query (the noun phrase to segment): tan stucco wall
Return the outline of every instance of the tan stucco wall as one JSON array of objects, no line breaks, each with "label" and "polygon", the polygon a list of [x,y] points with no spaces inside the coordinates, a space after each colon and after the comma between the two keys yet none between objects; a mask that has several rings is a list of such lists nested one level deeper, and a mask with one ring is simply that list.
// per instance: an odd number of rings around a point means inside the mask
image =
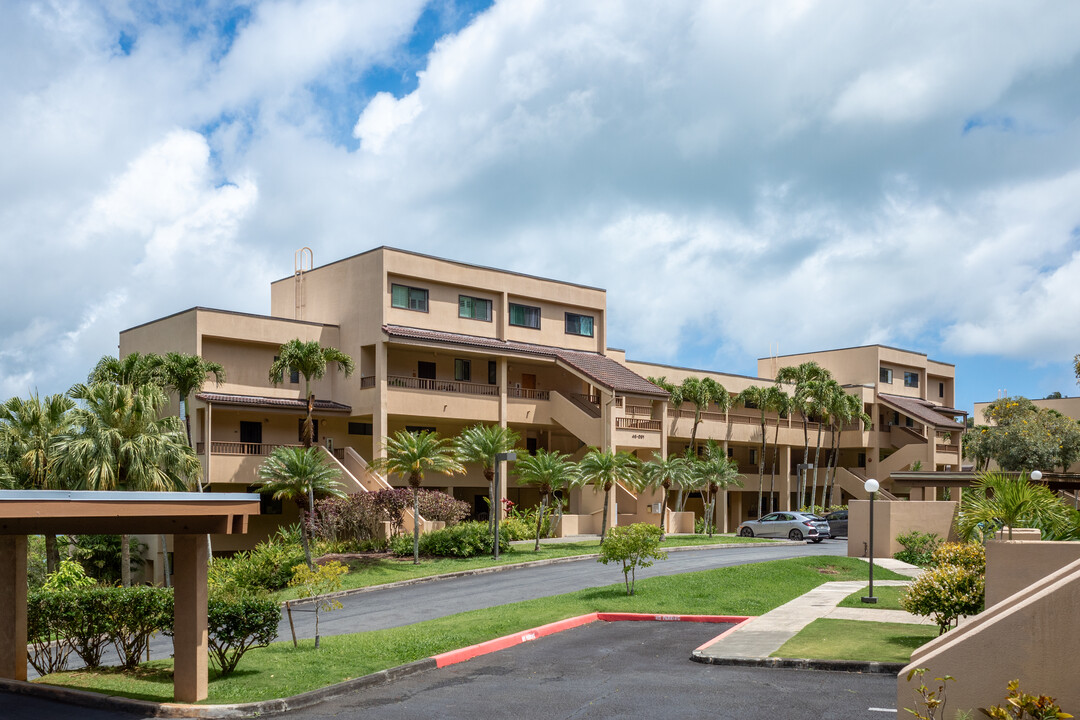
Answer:
[{"label": "tan stucco wall", "polygon": [[1068,542],[1005,540],[993,540],[986,543],[987,568],[985,605],[989,608],[1061,568],[1080,559],[1080,542]]},{"label": "tan stucco wall", "polygon": [[[953,524],[959,503],[952,501],[896,501],[892,502],[876,500],[874,504],[874,558],[890,558],[904,547],[896,540],[898,535],[914,530],[937,533],[943,539],[956,540]],[[869,500],[851,500],[849,504],[848,557],[866,557],[869,538]]]},{"label": "tan stucco wall", "polygon": [[[1080,707],[1080,685],[1075,657],[1077,640],[1080,636],[1080,561],[1076,561],[1036,584],[1028,587],[912,653],[912,662],[899,673],[897,681],[897,709],[914,708],[916,681],[908,682],[906,676],[912,668],[926,668],[925,681],[948,674],[956,679],[948,685],[948,713],[964,710],[977,712],[977,708],[1004,703],[1008,682],[1018,678],[1023,692],[1053,696],[1064,710],[1075,714]],[[994,570],[988,564],[988,583]]]}]

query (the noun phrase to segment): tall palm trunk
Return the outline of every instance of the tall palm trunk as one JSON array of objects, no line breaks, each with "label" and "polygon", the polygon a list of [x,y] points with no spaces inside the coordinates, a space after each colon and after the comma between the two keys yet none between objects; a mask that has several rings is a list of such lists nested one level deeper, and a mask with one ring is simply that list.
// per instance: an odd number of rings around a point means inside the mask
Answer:
[{"label": "tall palm trunk", "polygon": [[131,586],[131,573],[130,566],[131,558],[130,554],[129,535],[121,534],[121,583],[122,587],[126,588]]},{"label": "tall palm trunk", "polygon": [[[838,432],[834,423],[831,435],[831,448],[830,457],[827,466],[826,481],[828,485],[828,500],[830,505],[836,505],[836,470],[838,458]],[[823,505],[825,504],[823,497]]]},{"label": "tall palm trunk", "polygon": [[776,468],[778,460],[778,437],[780,424],[778,416],[776,430],[774,436],[774,449],[771,470],[770,491],[769,498],[770,512],[776,512],[775,490]]},{"label": "tall palm trunk", "polygon": [[[803,415],[804,443],[804,452],[802,462],[803,466],[807,465],[809,445],[808,419],[804,410]],[[799,496],[799,505],[805,504],[806,480],[806,470],[804,469],[802,473],[799,473],[799,480],[798,484]]]},{"label": "tall palm trunk", "polygon": [[55,534],[47,534],[45,537],[46,559],[47,573],[52,574],[58,569],[59,561],[59,553],[57,545],[57,538]]},{"label": "tall palm trunk", "polygon": [[666,516],[671,484],[671,480],[666,480],[661,483],[663,496],[662,501],[662,507],[660,521],[661,539],[662,541],[666,531]]},{"label": "tall palm trunk", "polygon": [[764,492],[764,478],[765,454],[767,450],[766,427],[766,418],[765,420],[764,410],[761,414],[761,428],[762,442],[759,460],[759,495],[757,507],[757,517],[761,517],[762,511]]},{"label": "tall palm trunk", "polygon": [[489,526],[489,532],[494,533],[495,514],[498,510],[499,503],[496,497],[496,491],[494,477],[494,470],[484,468],[483,473],[489,484],[489,516],[488,520]]},{"label": "tall palm trunk", "polygon": [[814,460],[814,470],[810,505],[811,510],[816,503],[816,497],[818,474],[818,469],[821,445],[822,425],[823,420],[818,422],[818,429]]},{"label": "tall palm trunk", "polygon": [[608,526],[608,521],[610,502],[610,490],[614,483],[606,483],[602,486],[605,495],[604,500],[602,524],[602,529],[600,543],[602,545],[606,537]]}]

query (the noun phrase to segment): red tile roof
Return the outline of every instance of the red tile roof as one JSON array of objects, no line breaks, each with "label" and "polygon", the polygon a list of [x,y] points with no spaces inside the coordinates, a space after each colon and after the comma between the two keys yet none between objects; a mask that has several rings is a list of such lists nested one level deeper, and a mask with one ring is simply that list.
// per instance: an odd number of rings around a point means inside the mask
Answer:
[{"label": "red tile roof", "polygon": [[[954,430],[964,430],[964,425],[939,412],[936,405],[921,399],[883,393],[879,393],[878,398],[887,405],[915,419],[939,429]],[[942,411],[951,412],[950,408],[941,408]]]},{"label": "red tile roof", "polygon": [[550,346],[438,331],[394,325],[384,325],[383,330],[392,338],[488,349],[504,352],[550,358],[582,374],[600,386],[620,392],[667,398],[668,393],[609,357],[593,352],[571,350]]},{"label": "red tile roof", "polygon": [[[220,404],[269,408],[284,408],[302,410],[306,411],[306,401],[302,399],[283,398],[206,392],[197,394],[196,398],[205,402]],[[331,401],[315,399],[314,404],[314,410],[332,412],[351,412],[351,406]]]}]

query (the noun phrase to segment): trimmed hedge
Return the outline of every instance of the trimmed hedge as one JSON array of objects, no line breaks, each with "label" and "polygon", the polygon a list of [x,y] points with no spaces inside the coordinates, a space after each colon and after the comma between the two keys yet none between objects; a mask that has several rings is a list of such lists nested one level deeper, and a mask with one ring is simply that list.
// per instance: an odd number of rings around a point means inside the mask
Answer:
[{"label": "trimmed hedge", "polygon": [[277,638],[281,611],[276,601],[265,597],[247,596],[233,599],[211,597],[208,602],[208,626],[210,657],[218,667],[222,676],[230,674],[248,649],[267,646]]},{"label": "trimmed hedge", "polygon": [[[445,528],[422,534],[419,540],[419,550],[422,555],[441,557],[474,557],[491,553],[493,548],[493,534],[489,531],[487,522],[465,522]],[[402,535],[394,538],[391,544],[392,552],[398,556],[407,556],[413,553],[413,536]],[[500,527],[500,552],[510,551],[510,535],[504,527]]]}]

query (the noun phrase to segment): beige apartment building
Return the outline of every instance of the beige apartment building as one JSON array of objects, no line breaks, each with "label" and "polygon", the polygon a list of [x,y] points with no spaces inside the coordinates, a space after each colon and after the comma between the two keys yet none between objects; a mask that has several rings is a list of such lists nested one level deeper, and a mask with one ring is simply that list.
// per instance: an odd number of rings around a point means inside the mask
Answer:
[{"label": "beige apartment building", "polygon": [[[478,422],[508,426],[520,433],[522,450],[553,449],[580,459],[591,446],[629,451],[643,459],[685,450],[691,437],[694,409],[670,407],[668,394],[645,378],[659,375],[676,384],[687,376],[713,377],[734,395],[750,385],[772,384],[777,368],[814,359],[861,398],[874,423],[873,429],[844,428],[837,481],[844,498],[862,496],[862,481],[874,475],[890,490],[889,474],[919,464],[922,469],[959,469],[960,412],[953,408],[955,368],[915,352],[872,346],[760,359],[757,378],[634,361],[608,346],[605,290],[381,247],[324,266],[304,269],[271,285],[271,314],[262,316],[197,307],[121,332],[119,353],[185,351],[222,364],[228,379],[221,387],[210,384],[192,399],[193,439],[211,490],[236,492],[254,485],[258,466],[275,446],[298,444],[300,419],[304,412],[303,379],[295,374],[276,388],[267,378],[278,347],[294,337],[338,348],[355,358],[357,370],[349,379],[333,369],[314,385],[317,441],[340,466],[347,488],[355,492],[405,485],[404,478],[377,476],[367,464],[383,452],[383,440],[395,431],[429,429],[449,437]],[[742,470],[744,486],[721,494],[718,516],[721,531],[757,515],[760,413],[740,406],[724,414],[714,407],[705,411],[696,436],[721,442]],[[797,507],[798,465],[803,462],[803,418],[771,416],[768,420],[767,485],[774,437],[779,422],[779,463],[771,507]],[[478,467],[464,476],[426,476],[425,486],[444,490],[471,504],[478,516],[487,512],[487,485]],[[603,502],[601,494],[587,488],[571,493],[563,534],[599,532]],[[611,523],[655,521],[659,497],[619,486],[612,490]],[[252,518],[250,538],[258,539],[296,511],[267,503],[262,517]],[[515,503],[538,503],[536,491],[517,485],[512,475],[501,491]],[[675,529],[693,528],[687,513],[670,519]],[[231,550],[228,537],[220,538],[214,551]],[[812,455],[818,424],[810,422]],[[700,499],[692,499],[688,509],[701,510]]]}]

